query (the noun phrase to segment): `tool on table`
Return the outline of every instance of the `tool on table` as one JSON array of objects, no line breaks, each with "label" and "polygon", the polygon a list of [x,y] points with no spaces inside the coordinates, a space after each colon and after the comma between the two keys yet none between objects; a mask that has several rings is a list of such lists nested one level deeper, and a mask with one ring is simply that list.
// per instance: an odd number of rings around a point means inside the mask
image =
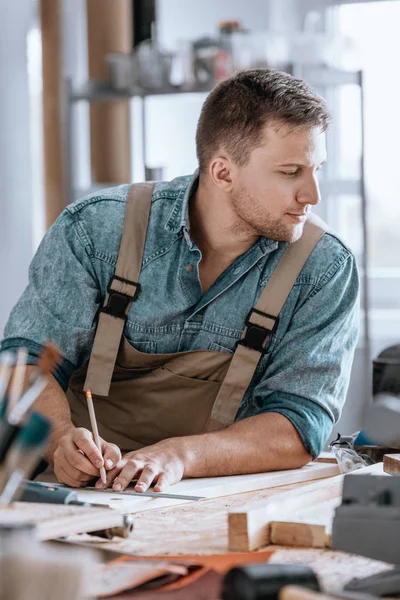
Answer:
[{"label": "tool on table", "polygon": [[30,502],[56,504],[68,504],[82,506],[91,506],[91,503],[82,502],[78,500],[77,492],[67,488],[63,488],[49,483],[44,485],[40,482],[25,480],[22,485],[21,490],[20,502]]},{"label": "tool on table", "polygon": [[257,563],[231,569],[224,577],[222,587],[222,600],[275,600],[279,599],[290,600],[280,594],[283,588],[288,585],[301,586],[316,591],[320,591],[320,587],[317,577],[312,569],[304,565],[276,565],[265,563]]},{"label": "tool on table", "polygon": [[114,537],[119,537],[127,539],[131,536],[134,530],[134,520],[132,515],[125,514],[127,515],[123,515],[123,523],[122,525],[95,531],[88,531],[89,535],[100,537],[111,540]]},{"label": "tool on table", "polygon": [[[121,492],[115,492],[112,488],[108,489],[103,489],[94,487],[86,486],[88,487],[79,488],[80,491],[88,491],[102,493],[108,493],[117,496],[130,496],[143,497],[162,498],[166,499],[198,501],[208,499],[205,497],[174,494],[165,493],[161,492],[153,492],[149,491],[145,492],[139,492],[132,490],[125,490]],[[34,482],[43,486],[52,485],[58,487],[69,489],[63,484],[48,484],[44,482]]]},{"label": "tool on table", "polygon": [[[94,408],[92,396],[91,392],[88,388],[85,392],[88,408],[91,425],[93,435],[95,443],[101,455],[102,455],[102,452],[100,439],[97,424]],[[106,472],[104,466],[100,468],[100,475],[102,483],[106,485]]]},{"label": "tool on table", "polygon": [[397,596],[400,592],[400,568],[395,568],[390,570],[384,571],[365,578],[359,579],[357,578],[353,579],[344,586],[344,589],[353,592],[361,592],[365,591],[371,594],[373,594],[379,597],[384,596]]},{"label": "tool on table", "polygon": [[47,443],[50,434],[51,426],[50,421],[38,413],[32,413],[26,426],[22,429],[13,445],[7,455],[4,465],[0,474],[0,503],[8,504],[18,499],[21,489],[21,484],[23,480],[29,478],[36,467],[42,453]]},{"label": "tool on table", "polygon": [[361,554],[365,556],[395,564],[400,564],[400,476],[381,476],[349,474],[345,476],[343,489],[342,504],[336,509],[332,529],[331,542],[334,549],[343,550],[347,552]]},{"label": "tool on table", "polygon": [[[332,529],[331,542],[333,548],[362,555],[394,564],[400,565],[400,476],[390,476],[360,475],[356,473],[345,475],[342,500],[342,504],[336,509]],[[373,404],[367,408],[364,429],[368,438],[378,443],[400,445],[400,344],[386,349],[373,362]],[[397,584],[400,593],[400,575]],[[392,586],[395,572],[391,580]]]},{"label": "tool on table", "polygon": [[343,598],[353,600],[371,600],[375,597],[365,593],[340,592],[331,594],[320,593],[320,586],[315,573],[309,566],[298,564],[282,564],[255,563],[231,569],[224,577],[222,587],[222,600],[331,600],[335,598]]}]

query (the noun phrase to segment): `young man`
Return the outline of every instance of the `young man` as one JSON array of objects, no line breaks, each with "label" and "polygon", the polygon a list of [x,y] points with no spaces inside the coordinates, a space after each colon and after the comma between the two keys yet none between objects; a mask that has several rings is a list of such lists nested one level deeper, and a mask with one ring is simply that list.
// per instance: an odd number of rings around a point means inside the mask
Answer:
[{"label": "young man", "polygon": [[[182,177],[150,187],[126,185],[104,191],[69,205],[46,235],[30,267],[30,283],[10,316],[1,349],[15,350],[25,345],[34,364],[46,339],[53,339],[63,353],[63,362],[35,406],[54,421],[54,430],[46,458],[60,481],[73,486],[85,485],[105,465],[108,484],[116,490],[124,489],[134,477],[139,479],[135,489],[145,491],[152,483],[159,492],[184,477],[216,476],[301,467],[321,452],[345,399],[357,334],[358,279],[353,254],[310,210],[320,201],[317,173],[326,159],[325,132],[329,118],[324,101],[303,82],[286,74],[264,68],[238,74],[218,85],[206,99],[199,120],[196,139],[199,170],[191,177]],[[88,387],[93,391],[102,445],[102,456],[93,443],[83,390]]]}]

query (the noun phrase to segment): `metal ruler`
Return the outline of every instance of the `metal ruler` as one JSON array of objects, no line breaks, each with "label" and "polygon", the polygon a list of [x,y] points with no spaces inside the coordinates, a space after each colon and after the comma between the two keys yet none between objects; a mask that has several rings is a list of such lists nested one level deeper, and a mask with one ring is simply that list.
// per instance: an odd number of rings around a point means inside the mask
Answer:
[{"label": "metal ruler", "polygon": [[171,494],[159,492],[153,492],[149,491],[145,492],[139,492],[132,490],[126,490],[118,492],[115,491],[110,488],[102,489],[90,486],[79,488],[71,488],[63,484],[57,484],[42,482],[34,482],[44,486],[60,487],[58,488],[70,489],[79,494],[80,491],[92,491],[100,493],[111,493],[116,495],[125,496],[148,497],[170,499],[179,500],[198,501],[207,499],[206,497],[192,496],[187,495]]}]

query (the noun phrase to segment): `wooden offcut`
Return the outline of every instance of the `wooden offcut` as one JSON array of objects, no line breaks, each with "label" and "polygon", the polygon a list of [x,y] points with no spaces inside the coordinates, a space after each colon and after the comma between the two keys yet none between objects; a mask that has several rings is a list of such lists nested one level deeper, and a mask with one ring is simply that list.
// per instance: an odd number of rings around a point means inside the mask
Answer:
[{"label": "wooden offcut", "polygon": [[330,536],[333,518],[335,509],[341,504],[341,497],[338,497],[309,507],[292,515],[288,521],[272,521],[270,525],[270,542],[273,544],[295,547],[322,548],[330,546]]},{"label": "wooden offcut", "polygon": [[248,551],[256,549],[271,543],[271,522],[280,520],[289,519],[291,515],[300,510],[308,508],[312,505],[336,498],[341,496],[343,484],[343,475],[338,475],[303,487],[299,490],[284,492],[277,497],[273,497],[264,501],[252,502],[228,514],[228,522],[229,548],[232,551]]},{"label": "wooden offcut", "polygon": [[320,454],[315,460],[315,462],[326,462],[334,464],[337,464],[337,460],[335,455],[332,452],[328,451],[324,451],[320,453]]},{"label": "wooden offcut", "polygon": [[[314,545],[318,547],[328,541],[323,542],[324,536],[329,534],[334,508],[334,503],[329,504],[330,501],[341,499],[344,474],[300,488],[294,491],[284,492],[277,497],[250,503],[229,513],[228,517],[229,535],[229,550],[234,551],[245,551],[254,550],[272,543],[271,534],[271,523],[283,522],[286,524],[274,526],[274,535],[275,543],[283,543],[283,536],[287,545],[292,538],[293,545]],[[356,470],[352,475],[372,474],[383,475],[382,463]],[[304,511],[309,511],[308,515],[304,515]],[[318,521],[318,514],[322,516]]]},{"label": "wooden offcut", "polygon": [[[95,182],[108,183],[125,183],[130,181],[131,162],[130,143],[130,125],[129,104],[127,100],[90,104],[90,138],[92,178]],[[106,54],[115,52],[126,54],[132,53],[133,41],[133,27],[132,4],[131,0],[87,0],[88,65],[90,80],[105,81],[109,80]]]},{"label": "wooden offcut", "polygon": [[385,473],[392,475],[396,475],[400,474],[400,453],[398,454],[388,454],[384,455],[383,460],[383,469]]}]

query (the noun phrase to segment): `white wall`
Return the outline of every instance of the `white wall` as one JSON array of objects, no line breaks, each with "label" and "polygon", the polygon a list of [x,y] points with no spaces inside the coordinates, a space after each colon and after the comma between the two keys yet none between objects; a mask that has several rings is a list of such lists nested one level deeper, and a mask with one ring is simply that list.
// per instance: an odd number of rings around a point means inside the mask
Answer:
[{"label": "white wall", "polygon": [[28,265],[31,259],[33,247],[32,234],[32,184],[29,105],[26,42],[26,38],[33,16],[33,4],[31,0],[18,0],[18,2],[8,2],[1,12],[0,27],[0,87],[2,91],[0,95],[0,179],[1,185],[0,208],[0,337],[11,309],[22,292],[27,282]]}]

